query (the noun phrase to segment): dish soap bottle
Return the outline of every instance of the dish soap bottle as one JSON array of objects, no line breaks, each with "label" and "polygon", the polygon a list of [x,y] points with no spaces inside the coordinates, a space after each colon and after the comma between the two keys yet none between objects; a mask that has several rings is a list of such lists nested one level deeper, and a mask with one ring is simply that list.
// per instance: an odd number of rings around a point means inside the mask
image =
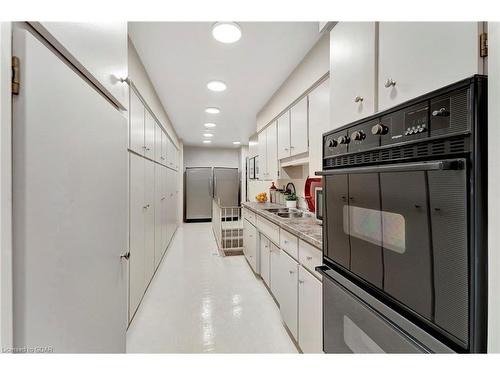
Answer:
[{"label": "dish soap bottle", "polygon": [[272,184],[272,185],[269,190],[270,202],[271,203],[276,203],[276,192],[277,188],[274,183],[273,181]]}]

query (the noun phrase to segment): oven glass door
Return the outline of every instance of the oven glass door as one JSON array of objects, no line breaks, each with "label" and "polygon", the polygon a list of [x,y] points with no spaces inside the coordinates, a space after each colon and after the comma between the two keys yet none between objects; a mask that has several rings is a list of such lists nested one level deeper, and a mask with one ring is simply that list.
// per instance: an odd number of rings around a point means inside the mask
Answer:
[{"label": "oven glass door", "polygon": [[325,243],[324,256],[353,275],[381,291],[403,307],[422,319],[430,322],[463,343],[468,341],[468,263],[467,202],[467,172],[465,159],[352,168],[325,172]]}]

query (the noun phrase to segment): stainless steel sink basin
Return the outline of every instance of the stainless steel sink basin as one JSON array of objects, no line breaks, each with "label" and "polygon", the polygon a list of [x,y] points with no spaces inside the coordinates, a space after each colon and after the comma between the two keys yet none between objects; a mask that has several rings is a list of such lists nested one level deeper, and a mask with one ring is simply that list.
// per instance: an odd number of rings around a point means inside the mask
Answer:
[{"label": "stainless steel sink basin", "polygon": [[289,212],[289,208],[271,208],[269,209],[264,209],[267,211],[271,213],[287,213]]},{"label": "stainless steel sink basin", "polygon": [[303,213],[301,212],[277,212],[276,215],[283,218],[299,218],[303,216]]}]

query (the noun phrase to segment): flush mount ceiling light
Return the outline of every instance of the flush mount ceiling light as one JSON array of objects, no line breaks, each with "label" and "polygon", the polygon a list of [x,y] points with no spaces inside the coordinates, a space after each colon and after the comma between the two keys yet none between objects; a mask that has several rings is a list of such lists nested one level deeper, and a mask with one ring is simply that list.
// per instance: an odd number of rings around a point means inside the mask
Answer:
[{"label": "flush mount ceiling light", "polygon": [[203,143],[208,144],[209,144],[213,141],[209,140],[203,140]]},{"label": "flush mount ceiling light", "polygon": [[242,34],[240,26],[234,22],[216,22],[212,27],[212,34],[214,38],[218,41],[222,43],[227,43],[225,44],[233,43],[237,41],[241,38]]},{"label": "flush mount ceiling light", "polygon": [[212,128],[216,127],[216,124],[214,123],[206,123],[203,125],[207,128]]},{"label": "flush mount ceiling light", "polygon": [[211,114],[216,114],[220,113],[220,109],[215,107],[207,107],[205,110],[206,113]]},{"label": "flush mount ceiling light", "polygon": [[235,145],[239,145],[242,143],[238,141],[236,141],[231,142]]},{"label": "flush mount ceiling light", "polygon": [[209,138],[213,137],[213,134],[209,133],[204,133],[203,136],[207,138]]},{"label": "flush mount ceiling light", "polygon": [[226,90],[227,87],[225,83],[221,81],[211,81],[207,83],[207,88],[212,91],[219,92]]}]

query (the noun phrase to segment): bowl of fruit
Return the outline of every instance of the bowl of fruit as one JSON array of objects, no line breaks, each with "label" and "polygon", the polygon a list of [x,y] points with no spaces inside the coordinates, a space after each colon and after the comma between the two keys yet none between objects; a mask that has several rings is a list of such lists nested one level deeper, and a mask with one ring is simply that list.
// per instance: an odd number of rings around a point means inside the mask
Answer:
[{"label": "bowl of fruit", "polygon": [[266,192],[262,192],[258,194],[257,194],[255,198],[257,202],[262,203],[267,202],[267,194]]}]

